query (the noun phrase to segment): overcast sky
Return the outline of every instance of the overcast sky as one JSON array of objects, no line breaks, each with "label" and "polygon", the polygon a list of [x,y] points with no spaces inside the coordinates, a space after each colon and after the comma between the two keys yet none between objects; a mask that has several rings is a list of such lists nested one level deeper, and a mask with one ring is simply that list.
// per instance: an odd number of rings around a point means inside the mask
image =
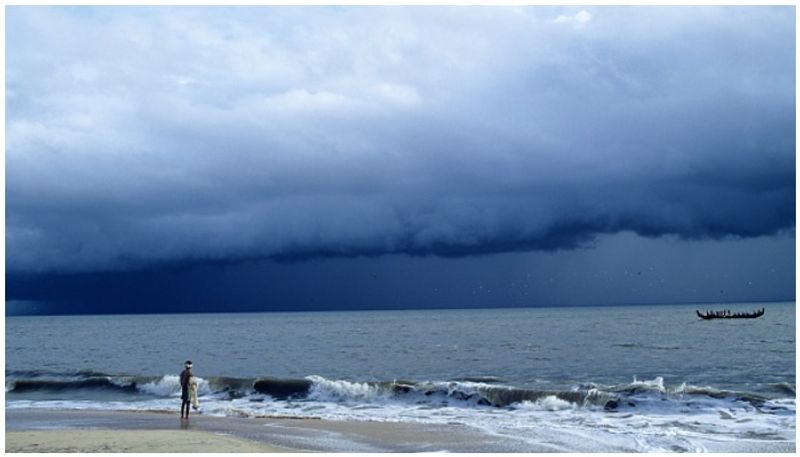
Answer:
[{"label": "overcast sky", "polygon": [[7,300],[59,302],[59,311],[302,309],[438,306],[478,306],[793,299],[795,290],[795,19],[794,7],[651,7],[411,8],[391,7],[85,8],[7,7],[6,12],[6,258]]}]

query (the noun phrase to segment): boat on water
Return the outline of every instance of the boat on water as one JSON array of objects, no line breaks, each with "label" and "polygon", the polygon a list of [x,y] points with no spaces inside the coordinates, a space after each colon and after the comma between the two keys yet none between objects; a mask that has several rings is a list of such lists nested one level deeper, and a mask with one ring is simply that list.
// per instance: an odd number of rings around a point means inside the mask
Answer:
[{"label": "boat on water", "polygon": [[765,312],[765,308],[760,309],[749,313],[747,312],[732,312],[729,310],[713,311],[708,309],[704,314],[697,310],[696,311],[698,317],[705,320],[716,319],[749,319],[761,317]]}]

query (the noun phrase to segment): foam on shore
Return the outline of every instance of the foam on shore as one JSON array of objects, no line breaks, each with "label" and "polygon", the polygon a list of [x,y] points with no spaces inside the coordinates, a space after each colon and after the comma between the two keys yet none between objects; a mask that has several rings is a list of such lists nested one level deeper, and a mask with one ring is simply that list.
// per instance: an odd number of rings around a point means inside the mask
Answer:
[{"label": "foam on shore", "polygon": [[[316,420],[297,418],[255,418],[194,416],[188,421],[181,421],[175,411],[170,414],[162,413],[121,411],[12,409],[6,412],[6,432],[29,431],[60,431],[81,437],[86,430],[132,431],[137,433],[155,430],[189,433],[194,431],[238,438],[284,449],[292,449],[310,452],[502,452],[634,452],[642,448],[625,435],[573,427],[565,428],[542,427],[536,423],[527,424],[527,433],[519,433],[519,428],[496,432],[457,423],[437,424],[336,420]],[[715,452],[794,452],[795,440],[775,437],[771,440],[745,439],[730,440],[716,433],[694,438],[691,444],[693,449]],[[648,435],[641,438],[651,441],[659,434],[659,430],[648,430]],[[684,443],[682,447],[666,448],[666,451],[685,451],[690,443]],[[123,443],[119,449],[110,445],[105,452],[125,452]],[[177,450],[167,450],[163,452],[181,452]]]}]

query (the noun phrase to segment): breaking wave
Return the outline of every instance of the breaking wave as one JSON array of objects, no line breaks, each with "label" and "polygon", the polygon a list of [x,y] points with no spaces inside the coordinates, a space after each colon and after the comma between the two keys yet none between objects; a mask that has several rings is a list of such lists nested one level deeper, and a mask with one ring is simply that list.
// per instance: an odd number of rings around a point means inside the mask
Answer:
[{"label": "breaking wave", "polygon": [[[300,379],[216,377],[199,378],[200,412],[207,415],[261,418],[317,418],[337,420],[407,422],[430,424],[465,424],[514,440],[528,440],[532,443],[550,442],[556,437],[565,444],[562,450],[584,450],[582,439],[575,441],[574,432],[605,441],[608,449],[630,451],[708,450],[709,440],[754,440],[794,442],[795,414],[794,384],[784,383],[765,386],[757,393],[682,384],[666,385],[661,377],[612,385],[588,382],[561,389],[520,388],[493,378],[413,381],[406,380],[372,381],[337,380],[312,375]],[[63,373],[27,372],[6,372],[6,408],[122,410],[176,412],[180,394],[178,376],[132,376],[85,372]]]},{"label": "breaking wave", "polygon": [[[248,399],[254,401],[310,401],[334,403],[366,403],[405,402],[416,405],[425,404],[442,406],[512,408],[534,404],[543,405],[545,409],[582,408],[595,408],[610,411],[646,405],[652,408],[665,401],[683,401],[689,398],[726,400],[746,403],[755,407],[762,407],[771,398],[751,392],[741,392],[683,384],[668,388],[661,377],[650,380],[633,379],[630,383],[615,385],[584,383],[565,390],[528,389],[502,384],[498,379],[442,381],[366,381],[334,380],[312,375],[301,379],[216,377],[198,378],[198,394],[220,400]],[[172,398],[181,395],[178,375],[152,376],[136,376],[114,375],[85,371],[72,373],[8,372],[6,378],[6,393],[14,397],[40,393],[59,394],[76,399],[84,397],[91,400],[93,392],[116,393],[122,399],[137,396],[148,398]],[[795,386],[786,383],[773,386],[776,392],[794,396]]]}]

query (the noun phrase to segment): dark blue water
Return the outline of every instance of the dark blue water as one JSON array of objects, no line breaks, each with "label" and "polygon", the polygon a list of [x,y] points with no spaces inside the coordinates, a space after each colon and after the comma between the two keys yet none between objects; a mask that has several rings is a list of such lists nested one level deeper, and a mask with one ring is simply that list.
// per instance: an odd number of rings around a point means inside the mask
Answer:
[{"label": "dark blue water", "polygon": [[[795,440],[795,303],[755,303],[725,306],[735,312],[765,307],[767,313],[759,319],[702,321],[694,310],[714,307],[681,305],[512,309],[230,314],[15,317],[6,318],[7,407],[134,409],[171,409],[178,391],[176,376],[186,359],[193,359],[207,413],[213,414],[291,414],[353,420],[455,421],[477,426],[511,430],[535,440],[544,429],[558,436],[559,424],[581,424],[595,440],[604,435],[610,449],[704,449],[697,439],[713,430],[724,439]],[[638,419],[665,432],[644,440]],[[640,444],[614,446],[619,433]],[[276,388],[289,382],[294,394],[283,398]],[[539,421],[539,432],[525,429],[532,421]],[[566,442],[564,450],[580,449]]]},{"label": "dark blue water", "polygon": [[577,382],[617,383],[660,376],[668,381],[763,390],[770,384],[795,381],[795,304],[744,304],[734,309],[767,308],[766,316],[755,320],[700,321],[694,314],[695,306],[580,307],[562,308],[233,314],[17,317],[6,318],[6,369],[14,371],[67,371],[79,369],[110,373],[161,375],[180,371],[184,359],[193,359],[198,373],[217,376],[270,376],[290,378],[312,375],[360,381],[402,379],[417,380],[498,377],[524,387],[544,382],[565,385]]}]

